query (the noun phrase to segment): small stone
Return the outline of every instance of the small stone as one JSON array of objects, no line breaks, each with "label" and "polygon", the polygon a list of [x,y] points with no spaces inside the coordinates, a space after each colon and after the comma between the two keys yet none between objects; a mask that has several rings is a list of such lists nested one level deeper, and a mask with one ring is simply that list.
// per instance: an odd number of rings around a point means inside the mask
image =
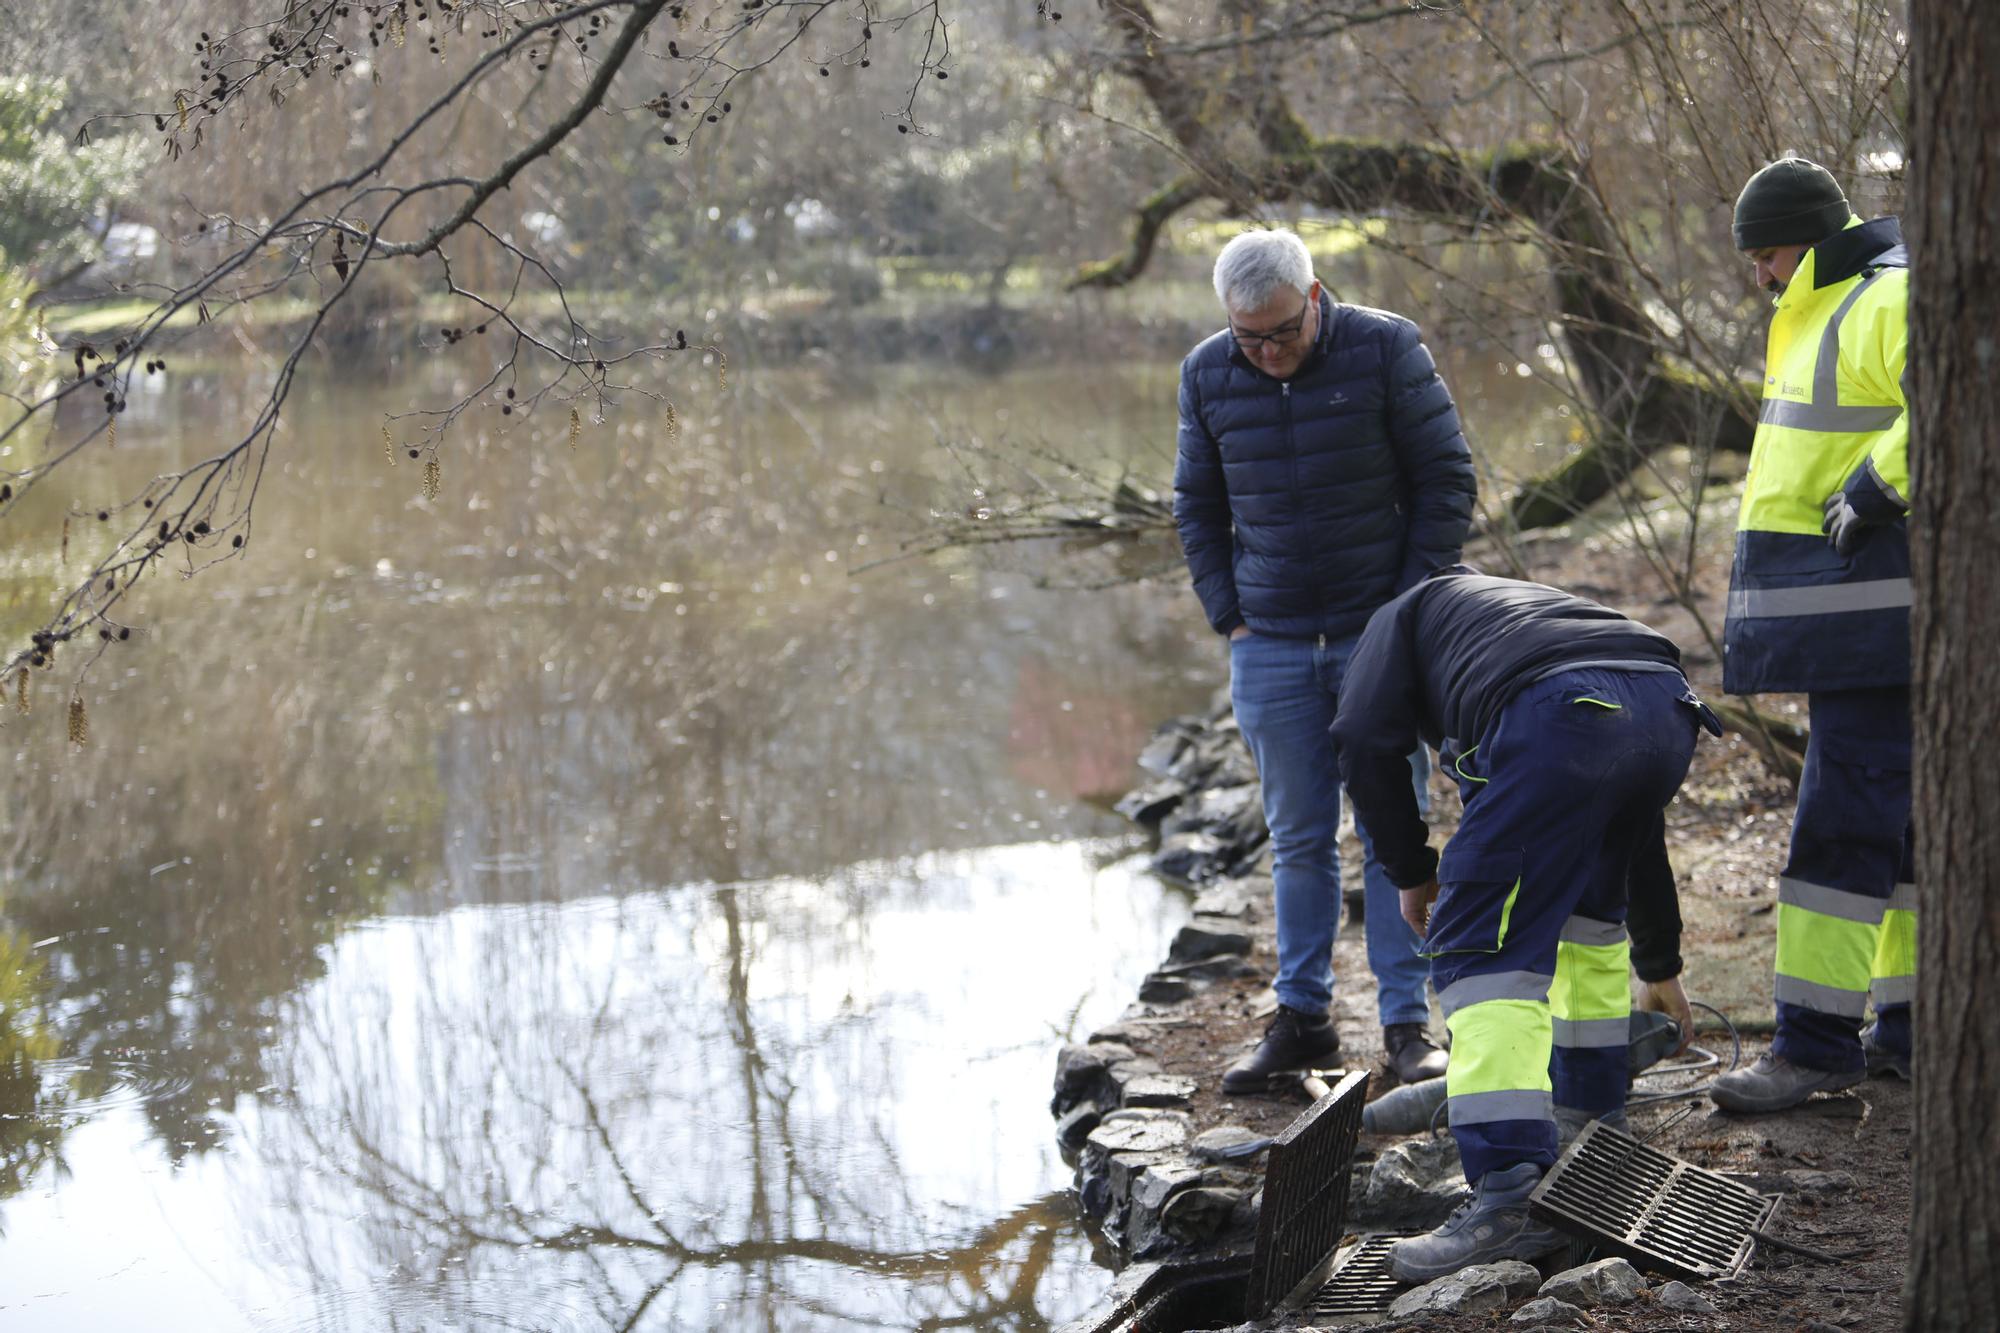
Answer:
[{"label": "small stone", "polygon": [[1175,1107],[1187,1105],[1197,1088],[1196,1080],[1185,1076],[1162,1074],[1142,1074],[1124,1083],[1121,1092],[1123,1106],[1136,1108]]},{"label": "small stone", "polygon": [[1846,1171],[1801,1169],[1784,1172],[1796,1191],[1811,1194],[1837,1194],[1851,1192],[1855,1187],[1856,1181],[1852,1174]]},{"label": "small stone", "polygon": [[1185,749],[1189,748],[1192,735],[1199,724],[1198,720],[1190,718],[1177,718],[1163,724],[1152,740],[1143,748],[1137,760],[1138,768],[1160,777],[1168,774]]},{"label": "small stone", "polygon": [[1169,951],[1169,960],[1179,963],[1194,962],[1219,955],[1248,953],[1253,943],[1251,935],[1232,919],[1217,917],[1205,917],[1198,915],[1180,929]]},{"label": "small stone", "polygon": [[1677,1280],[1668,1282],[1659,1292],[1659,1303],[1665,1308],[1676,1312],[1701,1315],[1711,1315],[1716,1313],[1716,1307],[1686,1284]]},{"label": "small stone", "polygon": [[1115,812],[1133,822],[1146,825],[1158,824],[1186,795],[1185,786],[1176,779],[1164,778],[1129,792],[1114,805]]},{"label": "small stone", "polygon": [[1196,897],[1192,909],[1195,917],[1218,917],[1232,920],[1246,916],[1250,910],[1251,900],[1240,879],[1220,881],[1204,890]]},{"label": "small stone", "polygon": [[1194,991],[1193,983],[1186,979],[1155,972],[1147,976],[1141,984],[1138,991],[1139,998],[1148,1003],[1165,1005],[1181,1003],[1190,998]]},{"label": "small stone", "polygon": [[1197,1186],[1201,1178],[1201,1171],[1182,1157],[1149,1165],[1133,1182],[1123,1229],[1126,1242],[1135,1257],[1144,1257],[1169,1247],[1171,1239],[1162,1228],[1162,1216],[1168,1202],[1179,1193]]},{"label": "small stone", "polygon": [[1582,1317],[1583,1311],[1578,1307],[1552,1297],[1540,1297],[1522,1306],[1510,1316],[1510,1322],[1521,1324],[1531,1323],[1554,1324],[1564,1324],[1573,1323]]},{"label": "small stone", "polygon": [[1629,1262],[1622,1258],[1609,1258],[1558,1273],[1540,1286],[1538,1294],[1557,1298],[1580,1306],[1621,1305],[1629,1303],[1647,1288],[1645,1280]]},{"label": "small stone", "polygon": [[1080,1149],[1091,1132],[1096,1129],[1102,1119],[1102,1111],[1095,1102],[1085,1101],[1077,1104],[1065,1113],[1058,1122],[1056,1131],[1059,1145],[1065,1149],[1073,1151]]},{"label": "small stone", "polygon": [[1461,1163],[1455,1141],[1448,1137],[1439,1139],[1423,1138],[1397,1144],[1383,1151],[1368,1173],[1366,1189],[1355,1206],[1355,1220],[1371,1227],[1390,1230],[1426,1229],[1437,1225],[1447,1218],[1464,1194]]},{"label": "small stone", "polygon": [[[1241,1125],[1221,1125],[1204,1130],[1194,1138],[1190,1151],[1196,1159],[1209,1162],[1240,1161],[1256,1155],[1269,1147],[1270,1138]],[[1250,1145],[1257,1145],[1253,1152]]]},{"label": "small stone", "polygon": [[1184,1190],[1172,1196],[1161,1211],[1160,1228],[1168,1236],[1184,1245],[1210,1240],[1225,1228],[1243,1205],[1247,1195],[1244,1190],[1204,1186]]},{"label": "small stone", "polygon": [[1531,1265],[1514,1259],[1489,1265],[1476,1265],[1413,1290],[1398,1298],[1390,1308],[1390,1317],[1398,1319],[1421,1314],[1453,1314],[1497,1311],[1535,1292],[1541,1274]]},{"label": "small stone", "polygon": [[1084,1100],[1116,1101],[1115,1096],[1104,1095],[1116,1089],[1112,1067],[1125,1064],[1139,1058],[1130,1047],[1112,1041],[1081,1046],[1065,1045],[1059,1054],[1051,1107],[1052,1114],[1061,1115]]},{"label": "small stone", "polygon": [[1156,1150],[1123,1152],[1111,1156],[1105,1166],[1105,1173],[1114,1201],[1121,1206],[1129,1202],[1138,1182],[1147,1171],[1156,1167],[1184,1165],[1186,1160],[1178,1148]]},{"label": "small stone", "polygon": [[1196,887],[1211,881],[1219,875],[1222,861],[1227,860],[1227,849],[1219,839],[1207,832],[1188,832],[1163,839],[1161,847],[1151,860],[1151,867],[1155,873],[1174,883]]}]

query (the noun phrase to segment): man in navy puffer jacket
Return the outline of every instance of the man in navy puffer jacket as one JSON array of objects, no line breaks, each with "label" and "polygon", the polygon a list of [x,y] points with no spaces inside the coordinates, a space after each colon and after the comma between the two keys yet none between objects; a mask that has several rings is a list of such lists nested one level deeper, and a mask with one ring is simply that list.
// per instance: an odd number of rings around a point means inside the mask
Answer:
[{"label": "man in navy puffer jacket", "polygon": [[[1227,1092],[1260,1091],[1280,1072],[1329,1064],[1340,1048],[1331,1019],[1331,952],[1340,906],[1338,866],[1339,779],[1329,732],[1348,660],[1369,615],[1436,569],[1457,563],[1470,521],[1476,481],[1455,407],[1413,322],[1387,312],[1332,302],[1313,277],[1310,252],[1290,231],[1266,230],[1236,236],[1217,258],[1213,280],[1230,324],[1192,350],[1181,369],[1175,515],[1194,586],[1212,628],[1230,639],[1233,707],[1258,768],[1273,850],[1279,967],[1275,985],[1279,1006],[1261,1043],[1223,1076]],[[1443,1074],[1446,1060],[1427,1034],[1426,962],[1363,831],[1366,942],[1390,1064],[1405,1082]],[[1429,767],[1421,747],[1412,757],[1412,780],[1421,792]]]}]

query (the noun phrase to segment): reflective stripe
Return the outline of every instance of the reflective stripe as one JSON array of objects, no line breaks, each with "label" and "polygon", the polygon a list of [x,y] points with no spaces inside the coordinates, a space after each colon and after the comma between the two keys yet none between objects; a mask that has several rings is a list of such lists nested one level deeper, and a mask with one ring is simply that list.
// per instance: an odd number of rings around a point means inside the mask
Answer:
[{"label": "reflective stripe", "polygon": [[1797,430],[1849,434],[1880,432],[1898,423],[1905,409],[1896,405],[1840,405],[1838,387],[1839,329],[1849,311],[1865,291],[1888,269],[1875,269],[1846,295],[1824,328],[1816,355],[1811,400],[1805,403],[1782,399],[1765,399],[1759,404],[1759,423]]},{"label": "reflective stripe", "polygon": [[1779,883],[1779,902],[1827,916],[1874,925],[1880,922],[1889,900],[1818,885],[1799,879],[1781,877]]},{"label": "reflective stripe", "polygon": [[1727,613],[1730,618],[1793,617],[1911,607],[1913,603],[1913,585],[1908,577],[1860,582],[1794,587],[1732,589],[1729,595]]},{"label": "reflective stripe", "polygon": [[1499,1000],[1521,1000],[1545,1002],[1554,978],[1549,975],[1517,971],[1465,977],[1447,987],[1438,997],[1444,1017],[1448,1020],[1459,1010],[1469,1005]]},{"label": "reflective stripe", "polygon": [[1447,1020],[1452,1039],[1452,1059],[1446,1075],[1448,1096],[1455,1098],[1477,1093],[1533,1091],[1548,1094],[1552,1088],[1550,1065],[1553,1048],[1550,1011],[1545,1003],[1522,1000],[1496,1000],[1465,1006]]},{"label": "reflective stripe", "polygon": [[1915,912],[1917,905],[1916,885],[1911,882],[1899,882],[1887,902],[1888,910]]},{"label": "reflective stripe", "polygon": [[1891,500],[1907,512],[1911,507],[1909,501],[1903,496],[1884,478],[1871,457],[1864,463],[1864,470],[1875,485]]},{"label": "reflective stripe", "polygon": [[1552,1093],[1548,1091],[1495,1091],[1448,1097],[1450,1123],[1455,1127],[1473,1124],[1509,1120],[1555,1120]]},{"label": "reflective stripe", "polygon": [[1851,991],[1780,974],[1775,977],[1775,997],[1778,1002],[1793,1005],[1814,1011],[1858,1020],[1865,1017],[1868,1000],[1868,991]]},{"label": "reflective stripe", "polygon": [[1913,1004],[1915,997],[1915,978],[1911,976],[1877,978],[1872,982],[1869,993],[1871,1002],[1878,1010],[1886,1005]]},{"label": "reflective stripe", "polygon": [[1782,901],[1777,908],[1775,963],[1776,974],[1856,993],[1865,992],[1869,979],[1875,974],[1874,963],[1881,933],[1878,925],[1820,913]]},{"label": "reflective stripe", "polygon": [[1816,358],[1812,399],[1815,405],[1832,406],[1838,403],[1839,329],[1849,311],[1870,286],[1887,270],[1879,268],[1871,272],[1846,295],[1828,322],[1823,332]]},{"label": "reflective stripe", "polygon": [[1553,1018],[1553,1041],[1556,1046],[1575,1048],[1623,1048],[1630,1043],[1630,1024],[1629,1015],[1615,1018],[1573,1019]]},{"label": "reflective stripe", "polygon": [[1871,972],[1877,983],[1896,978],[1911,978],[1917,970],[1916,935],[1916,913],[1905,910],[1893,909],[1886,913],[1878,933]]},{"label": "reflective stripe", "polygon": [[1558,938],[1563,941],[1592,946],[1608,946],[1625,942],[1627,934],[1625,925],[1620,922],[1607,922],[1572,914],[1565,922]]},{"label": "reflective stripe", "polygon": [[1886,430],[1901,419],[1904,409],[1897,406],[1857,406],[1825,405],[1778,399],[1765,399],[1760,402],[1758,422],[1783,428],[1820,433],[1854,434]]}]

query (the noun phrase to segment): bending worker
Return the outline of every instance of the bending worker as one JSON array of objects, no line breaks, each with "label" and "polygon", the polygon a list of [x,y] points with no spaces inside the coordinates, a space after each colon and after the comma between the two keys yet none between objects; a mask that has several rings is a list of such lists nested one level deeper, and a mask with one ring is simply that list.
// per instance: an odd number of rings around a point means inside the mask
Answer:
[{"label": "bending worker", "polygon": [[[1546,586],[1486,576],[1460,566],[1439,571],[1373,615],[1350,665],[1333,729],[1343,782],[1423,946],[1454,1043],[1447,1083],[1450,1124],[1475,1196],[1435,1232],[1396,1243],[1391,1263],[1402,1281],[1428,1281],[1476,1263],[1541,1256],[1565,1243],[1561,1233],[1528,1217],[1527,1197],[1557,1157],[1559,1106],[1580,1121],[1624,1108],[1630,1000],[1627,884],[1672,887],[1671,876],[1644,872],[1664,859],[1664,810],[1686,775],[1698,724],[1721,730],[1686,684],[1674,642],[1615,611]],[[1464,819],[1439,859],[1409,787],[1403,755],[1421,737],[1462,784]]]},{"label": "bending worker", "polygon": [[[1907,256],[1895,217],[1860,222],[1830,173],[1795,157],[1771,164],[1750,178],[1735,205],[1734,236],[1762,287],[1778,295],[1768,337],[1763,396],[1740,514],[1725,630],[1724,688],[1733,693],[1806,692],[1811,726],[1789,851],[1779,884],[1775,978],[1777,1029],[1772,1048],[1752,1066],[1717,1078],[1710,1095],[1727,1112],[1770,1112],[1796,1105],[1817,1091],[1849,1087],[1872,1068],[1910,1075],[1915,952],[1911,819],[1909,467],[1905,390]],[[1864,1035],[1860,1028],[1872,994],[1878,1022]]]}]

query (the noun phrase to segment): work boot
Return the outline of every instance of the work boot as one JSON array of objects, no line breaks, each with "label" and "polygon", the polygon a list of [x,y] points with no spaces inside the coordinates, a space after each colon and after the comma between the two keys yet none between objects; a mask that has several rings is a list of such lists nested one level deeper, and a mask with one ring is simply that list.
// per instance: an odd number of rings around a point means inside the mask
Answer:
[{"label": "work boot", "polygon": [[1626,1112],[1623,1108],[1597,1116],[1578,1108],[1559,1106],[1555,1107],[1555,1117],[1558,1129],[1559,1151],[1568,1147],[1593,1120],[1601,1120],[1607,1127],[1620,1133],[1630,1135],[1631,1131]]},{"label": "work boot", "polygon": [[1750,1068],[1735,1070],[1717,1077],[1710,1086],[1710,1097],[1721,1110],[1739,1113],[1767,1113],[1786,1109],[1804,1103],[1814,1092],[1842,1090],[1860,1083],[1866,1075],[1863,1069],[1839,1072],[1819,1070],[1797,1065],[1767,1051]]},{"label": "work boot", "polygon": [[1866,1064],[1866,1072],[1870,1075],[1893,1074],[1907,1081],[1913,1080],[1912,1055],[1908,1052],[1898,1052],[1887,1046],[1879,1044],[1877,1040],[1878,1024],[1871,1024],[1860,1033]]},{"label": "work boot", "polygon": [[1400,1082],[1406,1085],[1442,1076],[1447,1072],[1448,1056],[1432,1040],[1425,1025],[1417,1022],[1386,1024],[1383,1029],[1383,1039],[1389,1066]]},{"label": "work boot", "polygon": [[1252,1052],[1232,1065],[1223,1076],[1222,1089],[1230,1094],[1268,1091],[1275,1076],[1326,1066],[1337,1057],[1341,1046],[1331,1018],[1327,1014],[1312,1015],[1280,1005],[1271,1019],[1262,1040]]},{"label": "work boot", "polygon": [[1529,1161],[1504,1170],[1487,1173],[1475,1191],[1442,1225],[1430,1233],[1394,1242],[1390,1252],[1392,1271],[1398,1280],[1411,1283],[1431,1282],[1473,1265],[1508,1259],[1531,1261],[1565,1246],[1568,1238],[1554,1228],[1530,1217],[1528,1197],[1544,1176],[1541,1167]]}]

